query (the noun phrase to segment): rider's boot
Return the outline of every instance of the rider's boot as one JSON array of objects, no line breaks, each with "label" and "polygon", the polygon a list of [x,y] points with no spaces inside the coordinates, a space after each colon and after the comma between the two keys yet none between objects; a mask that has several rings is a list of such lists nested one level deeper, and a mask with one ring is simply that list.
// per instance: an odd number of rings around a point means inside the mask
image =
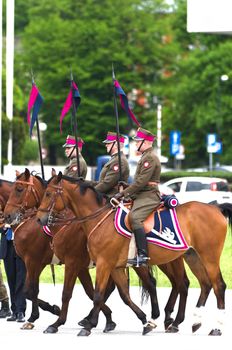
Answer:
[{"label": "rider's boot", "polygon": [[138,254],[135,258],[131,259],[128,260],[128,264],[135,266],[146,266],[147,264],[147,262],[150,258],[148,256],[147,242],[146,238],[146,234],[143,228],[139,228],[134,230],[135,239],[138,252]]}]

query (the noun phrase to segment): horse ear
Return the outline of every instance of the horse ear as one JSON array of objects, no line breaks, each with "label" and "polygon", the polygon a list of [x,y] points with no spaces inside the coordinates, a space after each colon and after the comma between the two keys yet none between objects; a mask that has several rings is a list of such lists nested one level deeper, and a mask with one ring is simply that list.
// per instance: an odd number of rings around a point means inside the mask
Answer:
[{"label": "horse ear", "polygon": [[56,170],[53,168],[52,167],[51,176],[55,176],[56,174]]},{"label": "horse ear", "polygon": [[14,172],[16,173],[16,177],[18,177],[20,174],[21,173],[17,170]]},{"label": "horse ear", "polygon": [[60,182],[62,178],[62,173],[63,172],[59,171],[57,179],[58,182]]},{"label": "horse ear", "polygon": [[30,176],[30,172],[28,168],[25,168],[25,176],[27,180]]}]

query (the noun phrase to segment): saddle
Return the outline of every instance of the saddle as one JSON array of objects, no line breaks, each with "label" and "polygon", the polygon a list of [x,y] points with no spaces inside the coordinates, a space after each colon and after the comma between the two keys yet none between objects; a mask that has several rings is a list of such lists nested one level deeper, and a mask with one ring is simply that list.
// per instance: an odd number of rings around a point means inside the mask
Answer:
[{"label": "saddle", "polygon": [[[162,222],[160,214],[160,212],[166,209],[172,209],[176,207],[179,204],[177,198],[173,195],[162,195],[160,205],[154,208],[154,209],[149,215],[144,222],[144,227],[145,233],[149,233],[153,228],[155,225],[155,212],[157,212],[157,216],[159,220],[160,225],[158,226],[162,227]],[[129,214],[131,213],[128,213],[125,218],[125,224],[127,228],[131,231],[132,231],[130,221]],[[130,210],[131,209],[133,205],[133,200],[129,202],[123,203],[123,204],[126,208]]]}]

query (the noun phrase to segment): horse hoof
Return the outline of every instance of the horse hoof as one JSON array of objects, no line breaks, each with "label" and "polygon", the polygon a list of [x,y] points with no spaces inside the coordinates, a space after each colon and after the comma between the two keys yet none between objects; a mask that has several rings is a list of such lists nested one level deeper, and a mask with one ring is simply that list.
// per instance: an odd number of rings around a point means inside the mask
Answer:
[{"label": "horse hoof", "polygon": [[78,336],[89,336],[91,333],[91,331],[84,328],[82,329],[81,330],[77,335]]},{"label": "horse hoof", "polygon": [[59,316],[60,316],[60,314],[61,310],[60,310],[59,306],[55,305],[53,305],[53,309],[52,314]]},{"label": "horse hoof", "polygon": [[151,324],[149,323],[147,323],[146,326],[144,326],[142,335],[145,335],[152,331],[155,327]]},{"label": "horse hoof", "polygon": [[179,328],[176,326],[171,325],[166,329],[165,333],[178,333],[179,332]]},{"label": "horse hoof", "polygon": [[200,321],[199,323],[194,323],[192,326],[192,333],[196,332],[202,325]]},{"label": "horse hoof", "polygon": [[107,322],[105,329],[103,331],[104,333],[108,333],[110,331],[114,330],[116,326],[116,323],[112,321],[108,323]]},{"label": "horse hoof", "polygon": [[27,323],[24,323],[20,329],[25,330],[29,330],[33,329],[35,325],[34,324],[30,322],[25,322]]},{"label": "horse hoof", "polygon": [[79,326],[84,327],[88,326],[90,324],[88,319],[86,318],[85,318],[80,321],[78,323]]},{"label": "horse hoof", "polygon": [[221,336],[222,334],[221,330],[219,329],[212,329],[210,333],[208,334],[211,336]]},{"label": "horse hoof", "polygon": [[48,328],[47,329],[43,331],[43,333],[48,334],[53,334],[58,332],[58,328],[57,328],[53,326],[48,326]]},{"label": "horse hoof", "polygon": [[164,327],[166,331],[170,325],[173,325],[171,324],[175,321],[174,320],[173,318],[171,318],[167,319],[164,323]]}]

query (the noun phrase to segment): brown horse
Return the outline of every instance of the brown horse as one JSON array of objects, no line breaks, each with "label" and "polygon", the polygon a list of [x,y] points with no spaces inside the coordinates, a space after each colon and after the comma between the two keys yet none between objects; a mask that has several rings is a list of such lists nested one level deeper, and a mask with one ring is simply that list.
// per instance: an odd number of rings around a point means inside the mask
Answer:
[{"label": "brown horse", "polygon": [[[147,325],[146,315],[131,301],[126,283],[126,279],[124,267],[126,267],[129,243],[129,240],[124,237],[117,234],[113,223],[114,217],[114,213],[111,209],[109,203],[99,202],[98,192],[86,182],[82,180],[76,181],[59,173],[59,175],[54,177],[50,180],[41,204],[38,210],[37,216],[40,222],[44,225],[54,213],[62,211],[68,206],[75,214],[78,221],[82,223],[83,230],[88,238],[88,245],[91,258],[96,264],[96,281],[94,301],[94,310],[90,323],[82,332],[83,335],[89,335],[91,329],[97,325],[99,312],[103,299],[104,293],[109,276],[111,275],[119,289],[123,301],[135,312],[137,316],[142,322],[144,326],[143,334],[147,333],[146,329]],[[219,263],[227,231],[227,221],[218,207],[197,202],[189,202],[176,208],[178,220],[188,246],[194,248],[200,256],[208,275],[214,291],[217,300],[218,318],[218,326],[210,331],[209,335],[221,335],[220,325],[222,324],[225,306],[225,292],[226,286],[221,274]],[[149,263],[153,265],[165,264],[183,255],[184,251],[176,251],[165,249],[155,245],[149,244],[149,254],[150,258]],[[198,304],[198,310],[205,304]],[[230,220],[232,211],[230,207]]]},{"label": "brown horse", "polygon": [[[62,306],[61,311],[57,305],[52,306],[48,303],[38,298],[39,290],[39,277],[45,266],[51,263],[54,253],[51,247],[51,241],[52,237],[45,234],[35,218],[34,212],[29,211],[29,216],[26,220],[21,222],[28,210],[38,205],[44,191],[44,183],[40,177],[31,177],[28,169],[24,174],[18,175],[18,179],[12,186],[8,201],[5,208],[6,212],[16,207],[17,214],[14,218],[11,223],[18,224],[14,230],[14,242],[17,253],[25,262],[27,273],[26,272],[25,291],[27,299],[32,300],[32,312],[26,324],[24,325],[24,329],[31,329],[35,326],[32,324],[39,318],[39,307],[43,309],[59,316],[57,321],[46,329],[45,333],[54,333],[58,331],[58,327],[65,323],[66,319],[69,301],[70,300],[76,279],[78,277],[83,286],[86,293],[93,300],[93,286],[88,267],[90,261],[89,256],[87,251],[86,238],[83,234],[76,235],[76,230],[78,230],[78,225],[74,222],[64,228],[64,224],[57,225],[53,230],[53,235],[62,228],[62,238],[67,235],[74,234],[77,239],[71,243],[66,242],[66,244],[63,248],[63,253],[65,248],[68,256],[62,255],[61,263],[66,262],[66,269],[63,293],[62,298]],[[105,305],[103,305],[103,311],[106,317],[106,326],[104,331],[107,332],[114,329],[116,325],[111,318],[111,310]],[[109,283],[109,293],[110,295],[114,287],[113,283]],[[25,197],[22,191],[23,186],[26,186],[27,191]],[[79,322],[82,326],[89,316],[86,316],[83,320]]]},{"label": "brown horse", "polygon": [[[65,279],[63,292],[61,313],[57,321],[52,325],[47,328],[46,332],[53,333],[57,331],[59,326],[65,323],[67,315],[68,305],[77,275],[83,265],[84,260],[83,255],[88,256],[86,249],[86,237],[82,237],[83,233],[76,234],[79,225],[74,222],[62,229],[54,236],[53,243],[54,252],[65,265]],[[40,273],[46,264],[50,263],[53,254],[50,248],[50,239],[41,233],[41,229],[37,228],[33,218],[29,223],[25,223],[18,228],[15,233],[15,240],[16,248],[24,260],[28,262],[28,276],[27,289],[30,293],[33,300],[36,300],[38,293],[38,281]],[[189,282],[184,267],[181,257],[179,261],[173,262],[167,265],[161,265],[160,268],[169,278],[173,286],[172,291],[165,309],[165,319],[164,323],[169,332],[178,332],[178,326],[184,319],[184,313]],[[44,192],[44,188],[42,180],[36,176],[32,176],[26,168],[25,173],[20,174],[17,178],[5,210],[5,215],[8,222],[19,222],[27,209],[38,206],[40,199]],[[159,311],[156,296],[155,281],[145,268],[135,268],[136,272],[142,280],[151,297],[152,315],[152,319],[156,319],[159,315]],[[202,268],[196,255],[193,252],[186,257],[192,269],[198,278],[202,288],[200,299],[206,299],[210,290],[210,284],[205,273],[201,272]],[[180,294],[179,308],[175,322],[171,317],[178,294]],[[29,321],[33,322],[39,317],[37,308],[35,307],[33,313],[33,319],[31,316]],[[38,235],[31,234],[32,227],[37,229]],[[113,326],[110,320],[109,320],[106,330]],[[85,291],[91,298],[93,291],[91,288],[91,292]],[[200,325],[199,321],[195,326],[195,331]],[[43,258],[41,262],[41,251],[43,251]],[[85,270],[85,279],[87,275]],[[82,278],[79,272],[79,278]],[[84,285],[84,278],[82,282]]]}]

